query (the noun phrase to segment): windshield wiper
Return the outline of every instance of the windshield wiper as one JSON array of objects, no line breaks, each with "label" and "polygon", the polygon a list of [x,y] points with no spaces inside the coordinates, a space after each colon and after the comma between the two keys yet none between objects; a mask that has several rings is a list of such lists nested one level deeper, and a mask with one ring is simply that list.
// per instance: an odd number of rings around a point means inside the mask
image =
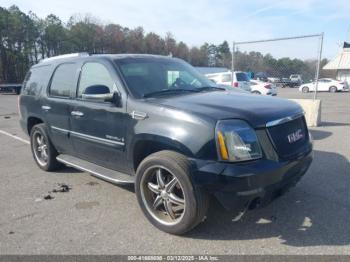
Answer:
[{"label": "windshield wiper", "polygon": [[173,93],[188,92],[198,92],[201,90],[193,89],[164,89],[162,90],[161,90],[149,93],[143,95],[143,99],[144,98],[150,97],[156,95],[160,95],[169,93]]},{"label": "windshield wiper", "polygon": [[220,87],[206,86],[204,87],[198,88],[196,89],[200,92],[203,91],[209,91],[214,90],[212,91],[223,90],[224,92],[225,88]]}]

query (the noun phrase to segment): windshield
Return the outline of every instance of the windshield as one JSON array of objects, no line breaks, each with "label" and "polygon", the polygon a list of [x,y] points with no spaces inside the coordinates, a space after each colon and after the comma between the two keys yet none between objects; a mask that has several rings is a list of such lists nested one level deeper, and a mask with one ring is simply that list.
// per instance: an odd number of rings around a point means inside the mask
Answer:
[{"label": "windshield", "polygon": [[152,95],[167,94],[173,95],[178,94],[183,94],[188,92],[178,92],[181,91],[189,91],[213,90],[217,89],[217,85],[200,74],[190,65],[178,59],[154,58],[131,58],[126,58],[114,60],[119,67],[123,77],[131,93],[137,98],[147,97]]}]

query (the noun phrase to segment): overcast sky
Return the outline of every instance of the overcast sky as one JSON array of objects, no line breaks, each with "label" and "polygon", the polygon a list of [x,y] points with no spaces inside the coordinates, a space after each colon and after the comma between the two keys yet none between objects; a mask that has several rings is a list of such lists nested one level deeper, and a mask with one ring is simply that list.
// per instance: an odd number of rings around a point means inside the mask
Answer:
[{"label": "overcast sky", "polygon": [[[310,34],[325,32],[324,45],[324,57],[332,58],[338,52],[339,44],[345,40],[350,41],[350,9],[349,0],[264,0],[237,1],[233,0],[175,0],[171,1],[153,0],[99,0],[95,1],[79,0],[62,0],[58,1],[36,0],[1,0],[1,6],[8,7],[15,4],[24,12],[32,11],[42,18],[51,13],[58,15],[65,22],[75,13],[90,14],[98,18],[104,23],[112,22],[132,28],[142,25],[146,32],[154,32],[163,36],[169,31],[179,40],[183,41],[190,45],[200,45],[206,42],[217,44],[225,40],[231,42]],[[293,41],[271,44],[263,44],[252,46],[238,46],[241,50],[269,52],[278,57],[287,56],[306,58],[316,57],[317,51],[317,43],[315,38],[303,41]]]}]

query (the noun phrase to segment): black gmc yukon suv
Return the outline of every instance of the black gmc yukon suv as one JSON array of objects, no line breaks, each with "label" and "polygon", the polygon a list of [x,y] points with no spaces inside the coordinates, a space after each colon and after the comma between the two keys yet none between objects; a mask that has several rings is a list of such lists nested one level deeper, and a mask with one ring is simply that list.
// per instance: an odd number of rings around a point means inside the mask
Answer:
[{"label": "black gmc yukon suv", "polygon": [[97,177],[117,184],[134,183],[138,202],[147,219],[160,230],[175,234],[181,234],[193,228],[205,218],[210,196],[215,196],[225,208],[237,210],[251,209],[266,204],[297,183],[312,163],[312,144],[301,108],[293,102],[287,100],[226,91],[204,77],[182,60],[163,56],[145,55],[102,55],[72,54],[47,59],[32,67],[26,76],[19,102],[22,129],[30,135],[31,147],[34,159],[41,169],[51,171],[66,165],[89,172]]}]

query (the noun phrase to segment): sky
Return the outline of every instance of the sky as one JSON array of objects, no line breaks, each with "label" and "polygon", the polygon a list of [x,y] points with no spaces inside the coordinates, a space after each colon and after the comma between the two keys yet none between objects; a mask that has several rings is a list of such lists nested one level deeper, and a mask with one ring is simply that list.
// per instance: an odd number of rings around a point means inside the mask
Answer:
[{"label": "sky", "polygon": [[[58,16],[65,22],[74,14],[88,14],[97,18],[103,23],[116,23],[131,28],[142,26],[146,32],[154,32],[164,37],[167,32],[171,32],[178,41],[183,41],[190,46],[199,46],[205,42],[218,44],[226,40],[230,43],[234,42],[255,40],[324,33],[323,56],[330,59],[336,55],[343,41],[350,41],[350,7],[349,0],[252,0],[248,1],[226,0],[175,0],[171,1],[157,0],[100,0],[96,1],[78,0],[1,0],[0,6],[7,7],[15,4],[24,12],[32,11],[42,18],[52,13]],[[317,58],[319,43],[318,38],[309,38],[311,39],[266,43],[255,45],[238,45],[237,48],[243,51],[260,51],[264,53],[268,52],[276,57]]]}]

